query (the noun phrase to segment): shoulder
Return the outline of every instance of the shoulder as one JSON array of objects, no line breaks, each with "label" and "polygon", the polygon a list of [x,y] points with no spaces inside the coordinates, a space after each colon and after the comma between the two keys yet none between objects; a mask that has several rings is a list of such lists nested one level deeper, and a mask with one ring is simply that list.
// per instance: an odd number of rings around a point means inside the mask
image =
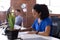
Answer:
[{"label": "shoulder", "polygon": [[51,18],[47,18],[43,20],[43,23],[48,25],[52,25],[52,21]]},{"label": "shoulder", "polygon": [[51,18],[47,17],[49,18],[46,18],[42,21],[48,22],[52,22]]},{"label": "shoulder", "polygon": [[15,17],[18,19],[23,19],[23,17],[19,16]]}]

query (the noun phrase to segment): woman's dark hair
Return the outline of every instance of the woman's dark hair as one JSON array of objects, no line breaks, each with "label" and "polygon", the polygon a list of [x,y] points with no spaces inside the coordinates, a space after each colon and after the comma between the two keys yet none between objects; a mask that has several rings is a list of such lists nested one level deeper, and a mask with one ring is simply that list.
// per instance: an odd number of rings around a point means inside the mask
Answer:
[{"label": "woman's dark hair", "polygon": [[47,5],[43,4],[35,4],[33,8],[39,15],[40,12],[41,16],[40,14],[40,19],[42,19],[42,20],[48,17],[49,17],[49,13]]}]

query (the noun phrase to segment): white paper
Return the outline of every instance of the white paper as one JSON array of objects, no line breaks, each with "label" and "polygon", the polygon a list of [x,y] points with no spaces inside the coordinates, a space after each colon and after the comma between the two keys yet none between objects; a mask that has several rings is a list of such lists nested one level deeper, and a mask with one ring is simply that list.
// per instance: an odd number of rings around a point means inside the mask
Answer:
[{"label": "white paper", "polygon": [[14,29],[21,29],[21,26],[18,25],[14,25]]},{"label": "white paper", "polygon": [[25,27],[21,27],[21,30],[27,29]]}]

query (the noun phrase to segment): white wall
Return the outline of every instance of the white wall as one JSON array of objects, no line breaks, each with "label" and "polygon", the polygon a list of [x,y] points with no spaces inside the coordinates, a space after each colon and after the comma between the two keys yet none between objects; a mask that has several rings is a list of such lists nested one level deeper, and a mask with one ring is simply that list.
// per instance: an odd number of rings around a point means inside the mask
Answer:
[{"label": "white wall", "polygon": [[46,4],[51,11],[52,9],[52,14],[60,14],[60,0],[36,0],[36,3],[41,4]]},{"label": "white wall", "polygon": [[36,3],[39,4],[44,4],[49,5],[49,0],[36,0]]},{"label": "white wall", "polygon": [[0,0],[0,11],[7,11],[10,6],[10,0]]}]

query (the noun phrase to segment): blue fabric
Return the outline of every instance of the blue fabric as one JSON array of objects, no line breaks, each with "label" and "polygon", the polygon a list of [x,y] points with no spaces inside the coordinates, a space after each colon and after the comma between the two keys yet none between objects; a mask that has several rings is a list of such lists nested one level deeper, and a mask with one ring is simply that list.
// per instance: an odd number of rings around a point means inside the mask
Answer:
[{"label": "blue fabric", "polygon": [[38,17],[34,22],[32,26],[32,28],[36,31],[42,32],[46,30],[45,29],[49,24],[52,28],[52,22],[50,18],[44,18],[46,19],[42,20],[40,24],[38,24]]},{"label": "blue fabric", "polygon": [[20,16],[16,16],[15,21],[15,25],[20,25],[21,27],[21,24],[23,20],[24,19]]}]

